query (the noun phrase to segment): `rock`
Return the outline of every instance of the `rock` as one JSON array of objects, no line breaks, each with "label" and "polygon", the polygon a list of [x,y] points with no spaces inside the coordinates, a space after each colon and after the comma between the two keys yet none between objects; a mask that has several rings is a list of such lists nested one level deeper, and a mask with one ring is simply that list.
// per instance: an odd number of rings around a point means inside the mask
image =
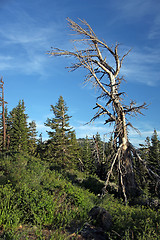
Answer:
[{"label": "rock", "polygon": [[94,225],[98,227],[100,227],[105,231],[107,231],[111,229],[112,223],[112,218],[109,212],[103,208],[96,206],[94,207],[90,210],[89,215],[90,216],[93,221],[94,219],[95,224]]},{"label": "rock", "polygon": [[[103,208],[96,206],[90,210],[89,215],[91,219],[91,223],[85,223],[82,229],[78,234],[81,234],[77,236],[80,238],[74,238],[80,240],[82,239],[87,240],[108,240],[109,238],[107,234],[107,230],[108,232],[111,228],[112,224],[112,218],[108,211],[107,211]],[[73,237],[72,235],[71,237]]]},{"label": "rock", "polygon": [[102,228],[93,226],[93,225],[86,223],[85,223],[83,228],[80,233],[82,237],[86,240],[105,240],[109,239],[107,235],[108,234],[105,234]]}]

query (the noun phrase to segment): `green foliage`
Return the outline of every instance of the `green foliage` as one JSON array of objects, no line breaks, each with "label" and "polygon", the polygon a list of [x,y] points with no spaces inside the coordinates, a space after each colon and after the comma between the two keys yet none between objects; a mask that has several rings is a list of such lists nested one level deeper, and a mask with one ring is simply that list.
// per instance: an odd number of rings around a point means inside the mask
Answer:
[{"label": "green foliage", "polygon": [[34,190],[27,188],[23,187],[23,189],[21,189],[20,196],[19,207],[22,209],[24,218],[23,221],[25,223],[31,223],[35,225],[46,226],[51,226],[56,224],[58,228],[64,226],[69,223],[70,218],[71,219],[70,215],[74,215],[70,211],[70,207],[66,200],[65,193],[58,193],[54,192],[54,196],[53,194],[48,194],[48,192],[47,191],[34,189]]},{"label": "green foliage", "polygon": [[30,155],[35,156],[37,153],[37,141],[36,137],[37,137],[36,125],[35,121],[33,121],[29,123],[29,135],[28,146],[28,150],[29,154],[32,154]]},{"label": "green foliage", "polygon": [[[158,210],[157,212],[151,209],[139,206],[132,207],[128,206],[124,206],[121,201],[114,199],[114,197],[108,194],[103,200],[100,204],[103,207],[107,210],[108,210],[112,217],[113,222],[113,226],[112,230],[114,230],[109,234],[111,235],[111,239],[158,239],[157,237],[159,236],[160,232],[159,223],[160,225],[160,211]],[[119,238],[116,237],[119,236]]]},{"label": "green foliage", "polygon": [[21,188],[22,185],[26,183],[29,188],[38,188],[40,184],[41,180],[45,174],[46,167],[44,162],[40,162],[40,160],[31,156],[30,156],[25,153],[22,154],[18,153],[19,154],[10,155],[5,158],[1,158],[0,161],[1,166],[3,171],[1,173],[1,178],[5,179],[5,181],[11,181],[14,186],[16,185],[16,188]]},{"label": "green foliage", "polygon": [[[143,159],[145,159],[149,168],[158,176],[160,176],[160,142],[158,138],[158,135],[156,130],[154,130],[153,135],[152,133],[151,139],[148,137],[146,138],[145,143],[143,146],[141,143],[140,153]],[[148,195],[156,196],[160,197],[160,184],[158,178],[153,174],[148,175],[143,169],[139,169],[141,170],[139,174],[139,175],[141,179],[141,183],[138,184],[143,187]]]},{"label": "green foliage", "polygon": [[96,174],[100,179],[105,180],[106,178],[106,158],[105,149],[106,147],[104,142],[102,141],[101,140],[100,134],[97,132],[97,133],[94,137],[93,135],[93,139],[88,139],[88,137],[87,135],[85,139],[80,139],[81,151],[81,156],[83,164],[83,171],[84,171],[89,174],[93,175]]},{"label": "green foliage", "polygon": [[[3,114],[0,114],[0,149],[1,151],[5,149],[3,141],[4,140],[3,137]],[[8,120],[8,110],[7,106],[5,106],[4,113],[6,126],[7,126]],[[6,129],[6,136],[8,139],[8,129]]]},{"label": "green foliage", "polygon": [[94,206],[95,196],[86,190],[82,190],[79,186],[74,186],[63,177],[63,175],[56,171],[48,169],[47,165],[35,158],[28,156],[25,154],[15,154],[14,156],[1,159],[1,164],[3,171],[0,171],[2,175],[6,176],[6,182],[8,178],[12,182],[9,184],[0,183],[1,210],[0,219],[0,225],[3,231],[15,230],[20,225],[24,226],[28,225],[36,226],[40,229],[47,228],[53,229],[52,230],[64,228],[71,225],[85,221],[88,211]]},{"label": "green foliage", "polygon": [[4,185],[0,185],[0,200],[1,198],[0,205],[0,227],[4,229],[5,230],[11,229],[15,230],[15,229],[18,225],[20,222],[21,217],[22,215],[21,211],[18,207],[17,200],[17,196],[15,190],[9,182],[8,184]]},{"label": "green foliage", "polygon": [[157,239],[160,234],[160,212],[152,209],[139,206],[124,206],[122,202],[108,194],[102,199],[97,197],[105,182],[99,180],[97,176],[87,175],[76,170],[54,169],[50,170],[50,164],[28,155],[19,153],[11,155],[1,156],[0,163],[1,166],[0,171],[0,226],[1,231],[0,236],[4,239],[28,239],[31,234],[37,239],[67,239],[67,229],[71,228],[75,231],[87,221],[89,221],[88,214],[92,207],[98,205],[108,210],[112,217],[113,223],[112,229],[108,233],[111,239]]},{"label": "green foliage", "polygon": [[77,141],[75,131],[71,131],[69,135],[69,143],[68,145],[70,153],[69,152],[70,161],[69,168],[77,169],[81,169],[82,168],[82,164],[80,151],[81,149]]},{"label": "green foliage", "polygon": [[17,106],[18,107],[13,108],[13,109],[10,113],[8,124],[8,125],[9,132],[8,133],[10,137],[9,149],[13,151],[27,151],[28,147],[29,131],[28,125],[27,123],[27,119],[28,117],[26,113],[25,115],[25,107],[23,99],[21,102],[20,100]]},{"label": "green foliage", "polygon": [[[108,194],[103,198],[98,198],[104,185],[104,181],[99,179],[105,180],[112,163],[113,149],[112,138],[105,145],[102,141],[98,132],[93,140],[85,139],[81,139],[81,144],[78,143],[75,133],[69,125],[69,121],[70,117],[67,113],[68,109],[64,101],[62,96],[60,96],[56,105],[51,105],[51,110],[54,116],[53,118],[48,118],[45,124],[51,129],[48,132],[49,140],[45,142],[42,141],[42,135],[37,142],[36,122],[32,121],[28,126],[27,120],[28,116],[25,113],[25,108],[24,101],[19,101],[18,105],[8,114],[6,107],[5,114],[7,129],[7,136],[6,149],[2,149],[2,120],[0,117],[0,149],[4,150],[0,157],[0,239],[30,239],[30,233],[37,239],[67,239],[69,227],[76,231],[86,221],[91,221],[88,217],[88,213],[95,204],[104,207],[112,215],[113,223],[113,227],[108,233],[111,239],[160,239],[160,210],[156,211],[152,209],[138,205],[136,206],[124,206],[122,202]],[[159,176],[160,174],[160,142],[155,129],[151,138],[147,137],[145,143],[139,150],[141,157],[146,160],[148,167]],[[134,165],[138,170],[135,174],[136,181],[146,197],[160,197],[160,184],[153,178],[152,174],[148,175],[141,163],[135,160]],[[107,190],[116,194],[118,189],[115,183],[118,179],[117,171],[113,170],[110,184]],[[41,159],[32,156],[42,157]],[[77,170],[78,169],[85,172],[84,173]],[[134,204],[137,201],[133,199]]]},{"label": "green foliage", "polygon": [[77,154],[78,153],[75,153],[75,148],[76,146],[74,137],[72,137],[76,134],[72,131],[72,127],[69,126],[69,120],[71,117],[67,115],[68,108],[62,96],[60,96],[56,105],[55,106],[51,105],[51,110],[53,114],[53,118],[48,118],[45,124],[45,126],[49,127],[52,131],[47,131],[48,134],[50,139],[46,144],[46,156],[50,158],[52,161],[52,159],[62,166],[65,166],[69,164],[73,165],[72,164],[74,152],[75,154],[75,159]]},{"label": "green foliage", "polygon": [[90,143],[87,135],[84,141],[84,144],[82,148],[82,159],[84,166],[84,171],[90,173],[91,175],[94,171],[95,173],[95,169],[93,161],[94,161],[92,157],[92,153]]},{"label": "green foliage", "polygon": [[157,173],[160,174],[160,166],[159,168],[160,164],[160,143],[158,139],[157,131],[155,129],[154,132],[151,138],[150,154],[150,160],[149,160],[151,165],[152,165]]},{"label": "green foliage", "polygon": [[83,186],[87,189],[88,189],[92,192],[97,195],[97,194],[101,194],[102,193],[102,189],[104,186],[104,182],[103,182],[100,180],[95,176],[91,176],[87,177],[83,182],[82,185]]}]

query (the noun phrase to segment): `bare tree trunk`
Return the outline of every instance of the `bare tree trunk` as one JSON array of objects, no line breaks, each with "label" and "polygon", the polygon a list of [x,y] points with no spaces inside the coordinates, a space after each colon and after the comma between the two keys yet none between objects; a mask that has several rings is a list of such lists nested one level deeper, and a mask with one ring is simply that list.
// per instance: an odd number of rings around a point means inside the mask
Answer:
[{"label": "bare tree trunk", "polygon": [[0,81],[0,85],[1,91],[2,89],[1,96],[2,96],[0,100],[2,107],[2,114],[1,112],[2,116],[3,128],[3,150],[5,150],[6,146],[6,127],[5,112],[5,104],[8,103],[4,101],[4,86],[3,88],[4,83],[2,77]]},{"label": "bare tree trunk", "polygon": [[118,93],[117,86],[115,78],[111,72],[109,76],[110,77],[111,91],[111,96],[113,107],[114,113],[116,113],[117,119],[116,117],[115,124],[114,139],[114,143],[115,153],[121,146],[121,150],[118,156],[117,155],[118,160],[118,164],[119,184],[119,190],[120,194],[124,196],[125,202],[127,202],[127,197],[130,196],[135,196],[137,192],[137,185],[135,179],[133,168],[133,165],[131,153],[129,148],[129,144],[127,130],[126,119],[124,109],[120,101],[120,99]]},{"label": "bare tree trunk", "polygon": [[[133,161],[133,154],[139,162],[140,160],[134,148],[129,142],[127,128],[128,126],[133,127],[131,123],[127,121],[126,115],[134,116],[138,114],[142,114],[141,110],[147,108],[146,102],[139,106],[134,101],[130,101],[130,105],[124,105],[121,97],[124,93],[119,91],[119,90],[123,77],[119,77],[120,70],[124,59],[128,54],[130,50],[120,58],[118,51],[119,44],[117,44],[113,47],[109,47],[106,43],[98,38],[91,27],[85,20],[81,20],[83,27],[79,25],[70,19],[68,19],[69,27],[82,38],[75,39],[74,42],[79,42],[84,43],[85,49],[78,50],[76,47],[74,51],[63,50],[56,48],[54,48],[48,53],[53,56],[70,56],[74,57],[76,61],[70,68],[73,71],[79,68],[85,68],[88,72],[84,81],[84,83],[90,83],[101,92],[100,96],[96,99],[106,100],[104,105],[97,102],[95,109],[99,109],[90,122],[95,120],[100,117],[106,115],[107,117],[104,124],[114,124],[113,139],[114,153],[112,156],[112,162],[110,170],[108,172],[105,185],[106,190],[110,180],[110,177],[113,173],[113,168],[116,168],[119,181],[119,188],[127,204],[127,198],[137,195],[138,187],[134,175],[135,173]],[[109,62],[108,53],[112,58],[116,66],[111,66]]]}]

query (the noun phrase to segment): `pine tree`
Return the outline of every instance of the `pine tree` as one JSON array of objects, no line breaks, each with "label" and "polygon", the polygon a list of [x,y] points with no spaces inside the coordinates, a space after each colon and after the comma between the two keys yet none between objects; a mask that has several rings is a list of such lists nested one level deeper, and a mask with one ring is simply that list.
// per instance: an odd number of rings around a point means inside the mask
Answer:
[{"label": "pine tree", "polygon": [[9,115],[7,106],[5,106],[5,115],[6,129],[6,150],[9,150],[10,140],[10,135],[9,130],[10,132],[10,127],[9,120],[10,122],[9,117]]},{"label": "pine tree", "polygon": [[94,161],[92,157],[92,153],[90,144],[89,140],[87,135],[84,141],[84,144],[82,150],[82,160],[84,164],[84,170],[89,173],[91,174],[95,173],[95,169],[93,161]]},{"label": "pine tree", "polygon": [[42,139],[42,133],[41,133],[38,138],[37,140],[37,144],[36,157],[41,158],[43,161],[44,159],[46,150],[46,146]]},{"label": "pine tree", "polygon": [[150,156],[150,151],[151,145],[150,138],[147,136],[145,140],[145,144],[138,144],[140,145],[140,149],[139,149],[141,157],[147,161],[148,162],[149,162]]},{"label": "pine tree", "polygon": [[156,130],[154,130],[154,132],[151,138],[150,154],[150,163],[154,168],[155,170],[156,168],[156,172],[160,174],[160,143],[158,139],[158,135]]},{"label": "pine tree", "polygon": [[48,134],[50,139],[47,143],[47,151],[51,158],[54,158],[55,161],[62,164],[63,166],[69,163],[71,159],[71,148],[72,146],[70,144],[72,129],[69,124],[69,121],[71,117],[67,115],[68,108],[62,96],[60,96],[55,106],[51,105],[51,111],[53,112],[54,116],[53,118],[48,118],[45,124],[45,126],[50,127],[52,131],[47,131]]},{"label": "pine tree", "polygon": [[[142,190],[142,192],[148,196],[149,196],[149,190],[150,178],[148,177],[148,173],[144,167],[143,164],[137,161],[135,161],[134,165],[136,166],[137,170],[136,174],[135,172],[135,177],[140,189]],[[140,148],[139,149],[139,153],[142,159],[146,159],[145,160],[149,165],[150,151],[150,138],[148,137],[146,137],[145,142],[144,144],[139,144]]]},{"label": "pine tree", "polygon": [[37,141],[36,137],[37,137],[36,125],[35,121],[33,121],[29,123],[29,134],[28,149],[29,153],[33,155],[34,156],[36,155],[37,145]]},{"label": "pine tree", "polygon": [[20,100],[17,106],[18,107],[12,108],[14,109],[10,112],[9,121],[9,125],[10,131],[9,129],[10,143],[10,150],[15,151],[27,151],[28,149],[29,130],[27,122],[27,118],[28,118],[27,114],[25,114],[25,107],[23,99],[22,101]]},{"label": "pine tree", "polygon": [[[160,141],[158,139],[158,135],[156,130],[155,129],[151,138],[151,143],[149,155],[149,159],[148,161],[149,165],[152,170],[152,171],[156,172],[157,175],[160,176]],[[151,175],[149,184],[150,190],[151,193],[159,196],[160,198],[160,183],[156,181],[155,181]]]},{"label": "pine tree", "polygon": [[100,135],[97,131],[97,133],[95,137],[95,141],[97,152],[98,157],[100,162],[103,162],[104,158],[103,143],[101,139]]},{"label": "pine tree", "polygon": [[158,139],[157,131],[155,129],[151,137],[151,140],[148,136],[147,139],[146,137],[145,144],[140,144],[140,148],[141,147],[139,150],[142,157],[146,160],[147,164],[147,165],[151,171],[151,175],[150,173],[148,177],[146,170],[145,172],[141,166],[139,166],[139,175],[136,177],[140,179],[139,185],[144,189],[148,189],[144,191],[148,194],[152,193],[150,194],[154,195],[152,194],[159,195],[160,197],[160,186],[159,181],[158,181],[154,178],[153,177],[152,172],[156,173],[158,177],[159,175],[160,177],[160,143]]},{"label": "pine tree", "polygon": [[95,155],[94,153],[95,161],[96,173],[100,178],[104,180],[106,177],[105,166],[106,158],[104,148],[104,143],[101,139],[100,134],[97,132],[96,136],[93,136],[94,144],[94,149]]},{"label": "pine tree", "polygon": [[[4,111],[5,122],[6,134],[6,141],[5,146],[6,144],[5,148],[7,149],[8,141],[8,110],[7,106],[5,106]],[[3,117],[1,113],[0,116],[0,148],[1,150],[4,149],[3,142]]]},{"label": "pine tree", "polygon": [[74,168],[78,168],[79,170],[83,170],[83,167],[84,165],[82,161],[80,152],[81,148],[77,141],[76,136],[76,134],[74,130],[70,132],[70,135],[69,140],[70,138],[69,145],[70,153],[70,157],[72,161],[72,167]]}]

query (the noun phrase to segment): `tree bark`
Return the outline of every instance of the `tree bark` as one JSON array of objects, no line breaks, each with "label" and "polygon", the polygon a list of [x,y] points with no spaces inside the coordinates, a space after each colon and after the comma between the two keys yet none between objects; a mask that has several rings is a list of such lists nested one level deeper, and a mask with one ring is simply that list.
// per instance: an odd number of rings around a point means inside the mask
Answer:
[{"label": "tree bark", "polygon": [[4,89],[3,85],[4,85],[3,79],[1,76],[0,84],[1,92],[1,96],[2,96],[0,100],[2,107],[2,114],[1,112],[2,116],[3,128],[3,150],[7,149],[6,148],[6,127],[5,112],[5,104],[8,103],[4,101]]},{"label": "tree bark", "polygon": [[[126,115],[137,115],[138,113],[142,114],[140,109],[146,109],[147,107],[146,102],[139,106],[138,107],[134,101],[130,101],[130,105],[124,105],[121,96],[124,93],[119,91],[120,84],[123,78],[119,76],[123,61],[130,51],[130,50],[120,58],[118,51],[119,44],[116,44],[115,47],[109,47],[105,41],[101,41],[96,35],[91,27],[85,20],[80,20],[84,27],[82,27],[70,19],[68,19],[69,27],[82,38],[75,39],[74,42],[79,42],[84,43],[85,49],[79,50],[75,47],[75,51],[70,51],[54,48],[48,53],[53,56],[71,56],[76,59],[75,63],[70,67],[71,71],[77,70],[79,68],[85,68],[88,72],[84,81],[86,83],[90,83],[101,92],[100,96],[97,99],[107,100],[105,106],[97,102],[94,109],[98,109],[96,113],[90,122],[104,115],[108,117],[105,121],[105,124],[114,124],[113,139],[114,153],[112,157],[112,162],[110,170],[108,172],[106,180],[105,188],[107,188],[113,168],[117,167],[117,173],[119,177],[119,185],[120,191],[123,195],[126,203],[128,197],[136,196],[138,187],[135,179],[133,165],[133,148],[129,142],[128,137],[127,126],[133,126],[127,120]],[[115,65],[114,67],[108,63],[109,60],[108,53],[114,61]]]}]

